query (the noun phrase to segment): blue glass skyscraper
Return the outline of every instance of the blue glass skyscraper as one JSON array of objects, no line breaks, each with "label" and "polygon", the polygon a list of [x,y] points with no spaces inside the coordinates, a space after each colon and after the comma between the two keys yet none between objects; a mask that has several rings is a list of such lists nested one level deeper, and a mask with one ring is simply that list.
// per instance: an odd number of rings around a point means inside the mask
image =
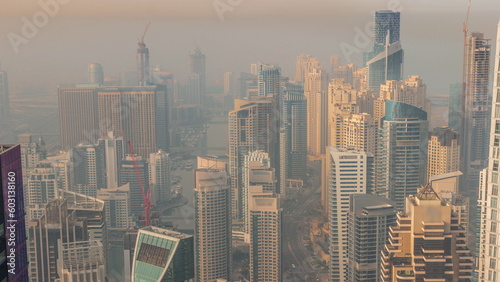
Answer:
[{"label": "blue glass skyscraper", "polygon": [[374,23],[374,44],[373,51],[365,54],[364,61],[368,68],[368,88],[374,92],[378,93],[381,85],[387,80],[401,80],[403,76],[403,65],[404,53],[400,41],[400,12],[385,10],[375,12]]},{"label": "blue glass skyscraper", "polygon": [[427,113],[423,110],[408,104],[395,101],[387,100],[385,107],[385,116],[381,121],[381,125],[378,145],[375,177],[376,179],[375,190],[376,194],[387,197],[394,201],[398,210],[403,210],[406,196],[417,194],[417,190],[423,186],[426,180],[427,156],[428,128]]}]

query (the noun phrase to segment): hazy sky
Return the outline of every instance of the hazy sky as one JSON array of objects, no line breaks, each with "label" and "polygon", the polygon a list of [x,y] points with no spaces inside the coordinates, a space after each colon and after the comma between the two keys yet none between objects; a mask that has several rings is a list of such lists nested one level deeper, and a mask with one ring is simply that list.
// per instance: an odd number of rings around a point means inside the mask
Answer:
[{"label": "hazy sky", "polygon": [[[9,72],[14,90],[23,85],[54,87],[58,83],[85,82],[87,63],[96,62],[103,64],[105,75],[118,76],[123,69],[134,67],[137,42],[148,22],[152,22],[145,41],[151,52],[151,66],[159,65],[166,70],[172,70],[180,81],[184,81],[187,73],[189,52],[198,44],[206,55],[209,84],[213,84],[226,71],[249,71],[249,64],[258,61],[278,64],[284,69],[284,74],[293,78],[296,56],[300,53],[306,53],[318,57],[324,67],[329,68],[329,55],[340,53],[343,63],[347,63],[340,46],[366,47],[355,43],[356,30],[364,30],[372,19],[372,11],[395,8],[401,10],[401,39],[405,54],[405,75],[420,74],[428,85],[428,94],[447,93],[449,82],[461,80],[462,38],[462,23],[465,19],[467,0],[363,0],[346,1],[334,0],[175,0],[59,0],[68,3],[58,5],[59,10],[45,24],[40,2],[51,2],[47,0],[34,1],[29,0],[3,1],[0,16],[0,58],[2,69]],[[473,1],[470,22],[470,31],[483,31],[487,38],[494,38],[500,14],[498,0]],[[33,15],[39,15],[40,27],[27,38],[23,35],[24,18],[33,23]],[[14,34],[24,37],[16,54],[9,38]],[[221,20],[215,6],[229,5]],[[360,63],[360,56],[355,54],[351,57],[356,63]]]}]

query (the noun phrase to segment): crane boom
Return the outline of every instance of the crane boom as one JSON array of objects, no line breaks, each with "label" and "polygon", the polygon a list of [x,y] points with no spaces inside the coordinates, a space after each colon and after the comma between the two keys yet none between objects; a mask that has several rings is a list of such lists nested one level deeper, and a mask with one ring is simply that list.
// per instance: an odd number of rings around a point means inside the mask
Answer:
[{"label": "crane boom", "polygon": [[150,218],[150,208],[152,207],[151,200],[151,195],[150,191],[145,191],[141,176],[139,170],[136,159],[136,156],[132,145],[130,140],[128,140],[127,143],[129,148],[129,152],[131,156],[136,175],[143,199],[145,216],[145,226],[149,226],[151,225]]},{"label": "crane boom", "polygon": [[144,39],[151,23],[150,21],[146,26],[143,34],[140,40],[140,43],[144,43]]}]

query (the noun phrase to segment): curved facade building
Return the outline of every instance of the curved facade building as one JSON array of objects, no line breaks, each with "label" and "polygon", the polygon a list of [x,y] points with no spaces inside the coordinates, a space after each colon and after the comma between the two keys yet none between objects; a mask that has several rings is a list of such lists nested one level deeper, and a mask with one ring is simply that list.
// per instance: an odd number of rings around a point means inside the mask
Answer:
[{"label": "curved facade building", "polygon": [[381,126],[379,134],[379,142],[377,151],[375,192],[379,195],[388,197],[396,203],[396,207],[401,211],[404,207],[404,201],[407,196],[416,194],[417,190],[425,183],[427,171],[427,158],[428,128],[427,113],[423,110],[405,103],[388,100],[385,106],[385,116],[381,121]]}]

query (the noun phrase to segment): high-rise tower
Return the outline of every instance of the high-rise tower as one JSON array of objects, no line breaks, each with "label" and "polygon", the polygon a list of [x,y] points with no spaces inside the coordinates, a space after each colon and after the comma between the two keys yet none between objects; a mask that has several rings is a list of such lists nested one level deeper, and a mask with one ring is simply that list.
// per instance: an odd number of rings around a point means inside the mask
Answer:
[{"label": "high-rise tower", "polygon": [[428,147],[428,178],[438,175],[454,172],[459,170],[459,160],[460,155],[459,136],[457,132],[448,127],[438,127],[431,132]]},{"label": "high-rise tower", "polygon": [[133,263],[132,276],[132,281],[168,281],[177,282],[192,281],[195,275],[194,242],[194,236],[162,228],[149,226],[139,230],[136,243]]},{"label": "high-rise tower", "polygon": [[104,79],[103,68],[101,64],[97,63],[90,63],[88,67],[88,82],[89,84],[93,84],[104,85]]},{"label": "high-rise tower", "polygon": [[386,282],[393,281],[471,281],[473,266],[473,258],[467,246],[466,230],[459,223],[458,213],[454,212],[453,206],[440,198],[429,184],[419,190],[415,196],[408,196],[405,200],[405,210],[397,214],[397,224],[389,228],[389,240],[382,252],[380,271],[380,281]]},{"label": "high-rise tower", "polygon": [[97,92],[95,85],[69,85],[65,86],[59,86],[58,93],[60,129],[61,141],[61,149],[68,150],[81,143],[94,144],[99,136],[99,124]]},{"label": "high-rise tower", "polygon": [[149,50],[144,42],[144,38],[146,34],[149,27],[150,23],[146,27],[144,33],[138,43],[137,54],[137,69],[139,86],[147,86],[151,81],[150,69],[149,58]]},{"label": "high-rise tower", "polygon": [[365,59],[368,69],[368,89],[374,91],[376,94],[379,90],[381,85],[387,80],[399,80],[402,78],[403,64],[403,50],[400,41],[400,12],[392,11],[376,11],[374,19],[375,24],[374,29],[374,35],[375,43],[372,52],[365,54]]},{"label": "high-rise tower", "polygon": [[474,192],[478,182],[479,173],[486,165],[487,158],[491,111],[491,100],[489,88],[490,79],[490,59],[491,45],[489,39],[485,39],[483,33],[473,32],[468,38],[466,49],[467,53],[465,65],[465,96],[463,101],[465,110],[463,120],[461,136],[462,140],[461,153],[462,166],[461,170],[463,171],[465,180],[462,184],[463,191]]},{"label": "high-rise tower", "polygon": [[197,168],[195,172],[195,240],[196,264],[196,281],[201,282],[222,279],[229,280],[231,275],[231,238],[232,234],[231,223],[231,211],[230,207],[231,199],[226,163],[217,159],[197,157]]},{"label": "high-rise tower", "polygon": [[500,160],[499,152],[500,148],[500,53],[500,23],[499,21],[496,45],[495,71],[493,89],[493,105],[495,110],[491,115],[491,124],[489,144],[489,159],[488,167],[481,173],[478,205],[481,206],[480,219],[480,232],[478,240],[480,245],[479,262],[478,268],[479,276],[479,281],[497,281],[500,274],[498,270],[500,265],[497,249],[499,243],[500,227],[498,222],[499,210],[500,207],[498,203],[499,196],[498,187],[500,182],[498,176],[499,172]]},{"label": "high-rise tower", "polygon": [[[191,75],[190,79],[190,83],[194,83],[198,85],[192,87],[193,91],[190,95],[192,100],[193,104],[203,105],[206,100],[206,75],[205,60],[205,56],[199,47],[197,47],[192,55],[190,53],[190,71]],[[191,82],[192,77],[196,77],[197,79]]]},{"label": "high-rise tower", "polygon": [[250,232],[250,281],[255,282],[273,282],[282,280],[282,273],[281,269],[282,261],[281,257],[282,249],[281,245],[282,241],[282,209],[280,203],[280,197],[274,193],[261,193],[250,195],[249,200]]},{"label": "high-rise tower", "polygon": [[350,196],[350,201],[348,219],[348,232],[349,236],[348,243],[348,255],[347,276],[346,281],[352,281],[363,282],[376,281],[380,274],[380,253],[387,242],[389,227],[395,224],[396,220],[396,212],[394,203],[389,199],[373,195],[354,194]]},{"label": "high-rise tower", "polygon": [[25,221],[25,214],[22,171],[21,150],[20,145],[0,145],[0,183],[3,197],[0,206],[2,216],[0,216],[0,246],[3,258],[0,261],[1,268],[0,275],[0,281],[14,281],[19,282],[24,281],[28,281],[28,262]]},{"label": "high-rise tower", "polygon": [[382,196],[385,196],[393,200],[399,210],[404,209],[404,201],[407,196],[414,195],[426,180],[428,129],[427,113],[423,110],[405,103],[389,100],[385,102],[385,115],[381,122],[377,152],[375,176],[376,176],[375,193]]},{"label": "high-rise tower", "polygon": [[348,255],[348,228],[349,196],[356,194],[366,194],[371,192],[373,156],[372,154],[349,149],[327,147],[327,153],[326,160],[324,164],[324,177],[323,184],[325,188],[322,195],[326,198],[324,205],[328,211],[328,215],[330,232],[329,236],[330,248],[330,281],[346,281],[347,273],[346,274]]}]

